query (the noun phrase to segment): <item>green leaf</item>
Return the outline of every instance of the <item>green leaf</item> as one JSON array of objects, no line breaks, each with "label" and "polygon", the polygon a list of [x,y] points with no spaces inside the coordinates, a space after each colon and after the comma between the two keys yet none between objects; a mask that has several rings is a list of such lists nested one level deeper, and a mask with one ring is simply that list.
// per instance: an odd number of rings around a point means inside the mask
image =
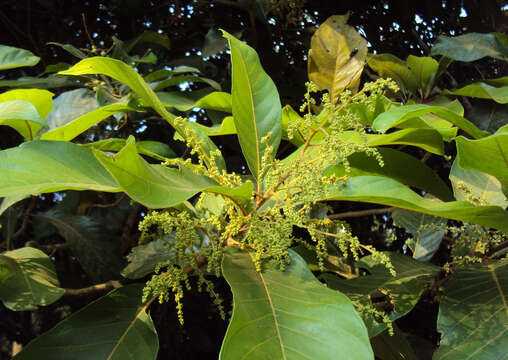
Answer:
[{"label": "green leaf", "polygon": [[176,257],[176,248],[168,246],[168,239],[162,238],[164,239],[158,239],[147,244],[137,246],[132,248],[131,252],[127,257],[129,264],[122,270],[121,275],[129,279],[139,279],[153,272],[157,264],[163,262],[177,258]]},{"label": "green leaf", "polygon": [[392,214],[392,218],[395,226],[402,227],[414,237],[408,242],[408,246],[413,253],[413,258],[420,261],[429,261],[438,250],[446,230],[447,220],[439,217],[429,215],[401,209],[397,209]]},{"label": "green leaf", "polygon": [[506,357],[506,345],[508,341],[508,334],[506,326],[508,322],[508,260],[504,259],[493,263],[476,264],[456,269],[451,279],[446,285],[444,295],[441,299],[437,324],[438,330],[441,334],[441,344],[433,356],[433,360],[467,360],[481,360],[502,359]]},{"label": "green leaf", "polygon": [[230,135],[237,134],[237,133],[233,117],[232,116],[228,116],[223,119],[222,124],[218,125],[209,127],[196,123],[197,126],[202,129],[205,134],[209,136],[213,136]]},{"label": "green leaf", "polygon": [[96,157],[121,186],[123,191],[133,199],[150,208],[165,208],[174,206],[188,199],[201,191],[205,191],[223,194],[241,203],[249,201],[252,193],[252,183],[248,182],[235,189],[222,187],[208,177],[195,173],[183,166],[178,169],[157,165],[152,165],[148,163],[138,154],[134,138],[130,137],[127,141],[125,147],[115,155],[111,157],[97,150],[93,150]]},{"label": "green leaf", "polygon": [[[163,143],[155,141],[138,141],[136,145],[138,153],[149,156],[155,159],[163,161],[168,158],[173,158],[177,156],[170,147]],[[103,140],[86,144],[82,144],[83,147],[96,149],[101,151],[116,152],[120,151],[126,144],[126,139],[114,138],[111,138]]]},{"label": "green leaf", "polygon": [[471,196],[482,204],[498,206],[505,208],[508,206],[508,202],[505,195],[503,194],[501,184],[494,176],[481,172],[473,170],[465,170],[458,165],[460,155],[454,160],[449,177],[453,187],[453,191],[457,200],[473,202]]},{"label": "green leaf", "polygon": [[71,250],[73,255],[78,259],[83,269],[91,280],[98,283],[117,278],[120,271],[124,264],[117,241],[105,230],[105,226],[95,219],[89,216],[83,216],[67,214],[54,208],[46,212],[37,214],[36,216],[47,221],[56,227],[59,233],[65,240]]},{"label": "green leaf", "polygon": [[345,15],[335,15],[328,18],[325,22],[320,25],[311,38],[311,46],[308,57],[308,66],[309,80],[315,83],[319,90],[328,90],[330,94],[330,99],[332,103],[336,103],[341,92],[348,88],[354,93],[358,91],[367,53],[367,41],[357,32],[355,28],[347,24],[349,13]]},{"label": "green leaf", "polygon": [[0,102],[12,100],[25,100],[33,104],[41,118],[45,119],[51,111],[53,107],[53,102],[52,98],[54,94],[46,90],[38,89],[17,89],[9,91],[0,94]]},{"label": "green leaf", "polygon": [[80,88],[64,92],[63,92],[54,99],[52,110],[46,120],[49,130],[62,126],[81,116],[98,108],[98,105],[95,94],[87,88]]},{"label": "green leaf", "polygon": [[477,140],[470,140],[460,136],[456,138],[457,151],[459,160],[458,163],[461,168],[469,170],[474,170],[486,173],[496,177],[501,183],[503,187],[503,192],[508,193],[508,130],[502,131],[503,127],[494,134],[485,138]]},{"label": "green leaf", "polygon": [[38,306],[46,306],[55,302],[64,294],[65,290],[59,287],[59,283],[54,266],[49,257],[41,251],[37,249],[29,247],[25,247],[12,251],[8,251],[0,254],[0,268],[6,268],[9,273],[8,277],[4,280],[0,287],[0,298],[6,307],[14,311],[37,310]]},{"label": "green leaf", "polygon": [[156,32],[152,31],[144,31],[141,35],[130,41],[127,43],[125,51],[130,52],[138,43],[150,43],[158,45],[165,48],[165,49],[170,50],[171,46],[170,40],[167,35],[160,34]]},{"label": "green leaf", "polygon": [[[403,152],[388,148],[377,148],[384,161],[384,166],[381,167],[376,159],[363,153],[356,153],[348,157],[350,168],[349,177],[362,176],[382,176],[390,178],[407,185],[419,188],[435,195],[443,200],[453,200],[453,196],[449,188],[437,174],[419,160]],[[327,171],[328,175],[334,174],[340,177],[346,175],[345,169],[342,165],[338,165]]]},{"label": "green leaf", "polygon": [[282,108],[281,118],[282,120],[282,139],[290,141],[295,145],[299,147],[305,143],[305,139],[303,137],[299,132],[295,132],[292,139],[288,139],[287,130],[289,126],[292,122],[300,122],[302,118],[290,105],[287,105]]},{"label": "green leaf", "polygon": [[232,102],[230,93],[220,92],[211,92],[211,94],[207,88],[204,94],[202,97],[203,91],[196,91],[189,93],[179,91],[171,92],[157,92],[156,95],[163,105],[167,107],[174,107],[180,111],[188,111],[196,107],[215,110],[232,113]]},{"label": "green leaf", "polygon": [[[175,123],[175,116],[168,112],[157,96],[150,87],[136,71],[121,61],[109,58],[102,57],[86,58],[69,69],[59,74],[71,75],[100,74],[109,76],[127,85],[144,101],[146,105],[151,107],[172,126],[173,126],[180,136],[185,137],[185,130]],[[200,129],[192,127],[195,134],[202,143],[204,143],[203,148],[210,157],[210,153],[217,150],[217,148],[204,132]],[[222,156],[217,162],[219,169],[226,169]],[[184,71],[191,71],[187,67]]]},{"label": "green leaf", "polygon": [[399,87],[404,94],[413,93],[411,94],[416,94],[418,87],[418,83],[413,72],[408,67],[405,62],[392,54],[387,53],[385,54],[369,54],[367,57],[367,63],[371,68],[384,78],[391,78],[396,81]]},{"label": "green leaf", "polygon": [[439,65],[437,61],[430,57],[418,57],[411,55],[409,55],[406,61],[408,66],[413,74],[419,89],[420,96],[425,99],[429,94],[439,67]]},{"label": "green leaf", "polygon": [[41,59],[29,51],[13,47],[2,45],[0,45],[0,70],[4,70],[28,66],[35,66],[39,61]]},{"label": "green leaf", "polygon": [[[43,140],[47,140],[70,141],[103,120],[115,114],[137,110],[129,106],[125,103],[116,103],[101,107],[78,117],[60,126],[41,134],[40,139]],[[69,119],[65,119],[67,122]]]},{"label": "green leaf", "polygon": [[53,328],[29,343],[14,359],[19,360],[38,360],[43,353],[46,360],[72,359],[79,360],[87,360],[91,359],[100,360],[156,360],[159,346],[157,334],[151,317],[147,314],[146,309],[149,304],[143,304],[141,300],[143,284],[132,284],[114,290],[83,308],[62,321]]},{"label": "green leaf", "polygon": [[491,99],[498,103],[503,104],[508,103],[508,86],[497,87],[481,82],[477,83],[474,83],[453,91],[443,91],[443,94],[456,95],[464,96],[487,99]]},{"label": "green leaf", "polygon": [[416,356],[415,352],[403,333],[400,330],[394,322],[392,325],[394,329],[394,334],[390,335],[387,330],[376,336],[371,338],[371,342],[375,356],[381,360],[417,360],[422,359]]},{"label": "green leaf", "polygon": [[291,263],[287,265],[285,271],[281,271],[275,262],[264,264],[262,272],[257,272],[253,262],[253,255],[236,249],[229,248],[222,262],[223,273],[233,292],[233,315],[223,342],[219,358],[223,360],[236,359],[337,359],[337,354],[341,354],[341,359],[351,359],[358,360],[374,358],[364,325],[348,298],[342,294],[328,289],[315,279],[302,258],[290,249]]},{"label": "green leaf", "polygon": [[468,118],[476,125],[481,129],[488,131],[492,133],[502,126],[508,124],[508,105],[502,105],[495,103],[489,102],[487,103],[483,103],[475,104],[470,112],[468,112]]},{"label": "green leaf", "polygon": [[23,144],[18,147],[0,151],[0,197],[45,193],[68,189],[77,190],[89,190],[115,192],[120,190],[114,180],[95,158],[91,151],[73,143],[50,141],[31,141]]},{"label": "green leaf", "polygon": [[45,78],[35,77],[22,77],[15,80],[0,80],[0,87],[30,88],[41,88],[46,89],[64,87],[76,87],[84,85],[83,79],[76,77],[68,77],[57,75],[52,74]]},{"label": "green leaf", "polygon": [[[370,274],[347,280],[326,273],[321,276],[327,283],[330,288],[338,290],[344,293],[354,301],[364,304],[369,304],[373,300],[386,297],[381,291],[388,292],[387,302],[393,305],[393,309],[388,317],[393,321],[407,314],[417,303],[427,283],[440,271],[439,267],[430,264],[417,261],[407,256],[391,252],[386,252],[396,272],[396,276],[392,276],[385,266],[381,264],[371,255],[362,257],[356,266],[367,270]],[[364,315],[364,320],[368,328],[370,337],[376,336],[387,328],[385,324],[376,322],[371,315]]]},{"label": "green leaf", "polygon": [[232,73],[232,112],[241,148],[250,170],[256,180],[261,174],[262,158],[265,153],[266,144],[260,140],[271,133],[268,143],[273,149],[271,156],[275,157],[281,138],[281,106],[278,92],[273,82],[261,66],[257,53],[250,47],[223,30],[223,34],[228,40],[231,51]]},{"label": "green leaf", "polygon": [[402,184],[394,180],[388,178],[372,176],[360,176],[349,179],[346,184],[339,189],[331,189],[328,198],[318,200],[334,200],[353,201],[374,203],[397,207],[423,213],[495,228],[508,234],[508,212],[496,206],[475,206],[467,202],[459,201],[447,202],[443,202],[433,199],[427,199],[420,196]]},{"label": "green leaf", "polygon": [[439,36],[437,41],[433,46],[431,50],[431,56],[442,55],[458,61],[471,62],[482,58],[488,56],[503,60],[508,59],[508,47],[500,43],[494,34],[470,33],[454,37]]},{"label": "green leaf", "polygon": [[205,83],[209,85],[216,90],[218,91],[222,90],[220,84],[213,80],[208,78],[198,76],[190,75],[183,76],[178,76],[169,78],[160,82],[155,85],[154,90],[157,91],[169,87],[173,86],[178,85],[185,82],[194,82]]},{"label": "green leaf", "polygon": [[5,125],[11,127],[21,134],[26,140],[32,140],[38,131],[45,126],[45,122],[40,116],[33,104],[26,100],[12,100],[0,102],[0,125]]},{"label": "green leaf", "polygon": [[409,145],[421,148],[429,152],[439,155],[444,155],[444,145],[442,137],[438,131],[433,129],[411,128],[396,131],[386,134],[366,134],[367,143],[371,146],[392,145]]},{"label": "green leaf", "polygon": [[56,42],[47,42],[46,45],[53,45],[57,46],[61,48],[70,54],[80,59],[84,59],[87,57],[86,54],[74,46],[69,44],[64,44]]},{"label": "green leaf", "polygon": [[463,130],[475,138],[481,138],[490,134],[479,129],[472,123],[468,121],[468,120],[452,111],[440,106],[431,106],[423,104],[416,104],[414,105],[406,105],[398,107],[394,107],[381,114],[374,120],[373,129],[379,131],[384,132],[393,127],[396,127],[407,120],[415,118],[431,113],[433,113],[444,119]]}]

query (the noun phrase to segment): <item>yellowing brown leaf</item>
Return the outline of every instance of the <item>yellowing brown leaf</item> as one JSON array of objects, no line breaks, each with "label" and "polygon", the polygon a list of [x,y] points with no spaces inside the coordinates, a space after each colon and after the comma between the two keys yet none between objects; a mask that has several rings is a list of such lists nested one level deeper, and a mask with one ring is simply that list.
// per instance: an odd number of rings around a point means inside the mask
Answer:
[{"label": "yellowing brown leaf", "polygon": [[308,64],[309,79],[317,85],[320,90],[329,90],[331,101],[336,102],[340,93],[346,89],[357,92],[367,53],[366,40],[351,26],[347,25],[349,14],[344,15],[335,15],[328,18],[316,31],[311,40],[311,50],[309,51]]}]

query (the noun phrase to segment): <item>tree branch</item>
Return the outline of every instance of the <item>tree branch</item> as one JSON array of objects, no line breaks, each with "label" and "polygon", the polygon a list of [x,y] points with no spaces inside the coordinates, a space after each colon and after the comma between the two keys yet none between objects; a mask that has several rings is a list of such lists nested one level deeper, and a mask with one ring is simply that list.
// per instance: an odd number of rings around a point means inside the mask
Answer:
[{"label": "tree branch", "polygon": [[118,288],[122,287],[123,285],[122,283],[116,280],[113,280],[100,284],[93,285],[85,288],[77,289],[65,289],[65,294],[63,295],[70,296],[80,296],[92,294],[99,292],[107,291]]},{"label": "tree branch", "polygon": [[390,213],[397,209],[398,208],[392,207],[385,207],[387,208],[374,209],[370,209],[357,211],[353,211],[336,214],[333,214],[327,217],[330,219],[335,219],[352,218],[365,216],[379,214]]}]

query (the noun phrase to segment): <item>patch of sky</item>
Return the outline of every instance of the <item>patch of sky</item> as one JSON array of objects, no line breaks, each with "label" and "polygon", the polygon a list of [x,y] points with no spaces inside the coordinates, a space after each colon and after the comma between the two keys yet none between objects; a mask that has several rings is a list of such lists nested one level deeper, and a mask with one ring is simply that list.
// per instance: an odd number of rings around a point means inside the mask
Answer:
[{"label": "patch of sky", "polygon": [[462,18],[469,16],[468,15],[466,11],[463,7],[461,7],[461,11],[459,15],[459,17],[463,17]]}]

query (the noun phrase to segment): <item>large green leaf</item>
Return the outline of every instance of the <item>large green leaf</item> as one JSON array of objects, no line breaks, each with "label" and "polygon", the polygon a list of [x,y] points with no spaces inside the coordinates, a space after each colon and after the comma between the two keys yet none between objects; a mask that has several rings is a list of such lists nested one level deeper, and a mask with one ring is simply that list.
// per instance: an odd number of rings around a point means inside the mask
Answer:
[{"label": "large green leaf", "polygon": [[504,125],[508,124],[508,105],[503,105],[495,103],[489,102],[483,102],[481,103],[475,104],[470,112],[468,112],[468,118],[471,121],[481,129],[493,133],[497,130]]},{"label": "large green leaf", "polygon": [[413,258],[422,261],[429,261],[437,251],[440,245],[446,231],[445,227],[448,220],[438,217],[401,209],[397,209],[392,214],[392,218],[395,226],[402,227],[414,237],[407,244],[413,253]]},{"label": "large green leaf", "polygon": [[447,284],[440,304],[437,327],[441,334],[441,345],[433,356],[433,360],[482,360],[505,359],[507,354],[508,334],[508,308],[507,304],[508,294],[508,259],[504,259],[494,263],[476,264],[456,269],[451,279]]},{"label": "large green leaf", "polygon": [[37,249],[29,247],[26,247],[15,250],[5,252],[0,254],[0,271],[9,273],[0,285],[0,299],[6,307],[14,311],[37,310],[38,306],[46,306],[56,301],[64,294],[65,290],[59,287],[59,283],[54,266],[48,256],[41,251]]},{"label": "large green leaf", "polygon": [[41,118],[45,119],[51,111],[53,107],[53,102],[52,98],[54,94],[49,91],[40,89],[17,89],[9,91],[0,94],[0,102],[11,100],[25,100],[33,104]]},{"label": "large green leaf", "polygon": [[494,134],[485,138],[477,140],[470,140],[460,136],[456,139],[457,150],[459,159],[458,163],[463,169],[474,170],[486,173],[495,176],[502,184],[504,193],[508,194],[508,130],[501,128]]},{"label": "large green leaf", "polygon": [[133,199],[150,208],[165,208],[174,206],[188,199],[201,191],[206,191],[223,194],[241,203],[249,201],[252,193],[252,183],[248,182],[235,189],[222,187],[208,177],[198,174],[182,165],[180,169],[170,168],[159,165],[152,165],[148,163],[138,154],[134,138],[130,137],[122,150],[112,157],[105,154],[98,150],[93,150],[97,158],[121,186],[123,191]]},{"label": "large green leaf", "polygon": [[[402,183],[419,188],[435,195],[443,200],[454,200],[450,190],[444,181],[433,171],[419,160],[403,152],[388,148],[377,148],[384,161],[384,166],[381,167],[375,158],[368,156],[363,153],[355,153],[348,158],[351,172],[347,175],[351,177],[368,175],[377,176],[382,176],[390,178]],[[328,174],[334,174],[340,177],[346,174],[343,166],[339,165],[327,171]]]},{"label": "large green leaf", "polygon": [[231,52],[232,72],[232,106],[233,116],[241,148],[251,172],[256,180],[260,174],[262,163],[262,159],[266,149],[266,143],[260,141],[271,133],[268,143],[273,149],[272,156],[276,154],[281,138],[281,106],[278,92],[271,78],[266,74],[261,65],[257,53],[250,47],[223,30],[224,37],[228,39]]},{"label": "large green leaf", "polygon": [[68,189],[79,190],[89,190],[115,192],[120,190],[115,181],[94,157],[91,151],[73,143],[52,141],[33,141],[25,143],[18,147],[0,151],[0,197],[45,193]]},{"label": "large green leaf", "polygon": [[460,155],[454,160],[449,177],[453,187],[455,198],[460,201],[472,201],[471,197],[483,204],[499,206],[505,209],[508,205],[508,202],[505,195],[503,194],[501,184],[494,176],[481,172],[473,170],[467,170],[460,167],[459,162]]},{"label": "large green leaf", "polygon": [[[145,141],[140,141],[136,142],[137,151],[141,154],[146,155],[158,160],[163,161],[168,158],[173,158],[177,156],[172,149],[166,144],[160,142],[147,140]],[[81,145],[87,148],[92,148],[103,151],[113,152],[117,152],[121,150],[126,144],[127,139],[115,138],[111,138],[103,140],[95,142]]]},{"label": "large green leaf", "polygon": [[367,53],[367,41],[357,32],[355,28],[347,24],[349,14],[344,15],[335,15],[330,17],[323,23],[319,27],[312,36],[308,59],[308,67],[309,79],[316,84],[319,90],[328,90],[330,94],[330,98],[333,103],[337,102],[340,93],[346,89],[350,89],[354,92],[358,91]]},{"label": "large green leaf", "polygon": [[50,130],[57,128],[66,124],[79,117],[96,109],[99,105],[96,98],[96,94],[91,91],[87,88],[79,88],[73,90],[67,91],[60,94],[54,99],[53,108],[46,120],[46,122]]},{"label": "large green leaf", "polygon": [[328,289],[315,278],[301,257],[290,250],[291,262],[282,272],[274,261],[263,265],[263,272],[256,272],[252,254],[235,249],[228,249],[222,264],[224,275],[232,289],[234,305],[232,318],[222,345],[220,356],[220,360],[239,359],[337,359],[337,354],[341,354],[340,359],[374,359],[364,324],[347,297],[340,293]]},{"label": "large green leaf", "polygon": [[402,332],[395,323],[391,323],[395,333],[391,336],[387,330],[376,336],[370,339],[376,357],[382,360],[418,360],[424,357],[417,357],[412,347]]},{"label": "large green leaf", "polygon": [[198,108],[209,109],[232,113],[232,101],[231,96],[229,93],[214,91],[216,92],[211,92],[207,91],[196,91],[189,93],[179,91],[169,92],[157,92],[156,95],[164,106],[169,107],[174,107],[180,111],[187,111],[196,107]]},{"label": "large green leaf", "polygon": [[433,46],[431,50],[431,55],[442,55],[455,60],[467,62],[475,61],[484,57],[488,56],[504,60],[508,59],[508,46],[501,44],[494,34],[469,33],[454,37],[439,36],[437,41]]},{"label": "large green leaf", "polygon": [[[393,321],[407,314],[417,303],[427,283],[440,271],[439,267],[430,264],[417,261],[409,257],[396,253],[386,252],[396,272],[396,276],[392,276],[385,266],[378,263],[372,255],[362,257],[356,266],[368,270],[369,274],[352,279],[342,279],[336,276],[324,273],[322,277],[327,283],[330,288],[338,290],[344,293],[354,301],[364,304],[368,304],[377,298],[383,298],[388,291],[387,302],[394,307],[388,317]],[[370,337],[376,336],[386,329],[386,325],[378,322],[369,314],[364,314],[364,320],[368,328]]]},{"label": "large green leaf", "polygon": [[176,259],[176,248],[168,246],[168,239],[162,238],[163,239],[158,239],[147,244],[140,245],[132,248],[131,252],[127,257],[129,264],[122,270],[121,275],[129,279],[138,279],[147,275],[153,272],[158,263],[164,262],[170,260]]},{"label": "large green leaf", "polygon": [[29,343],[14,359],[19,360],[32,360],[39,359],[44,353],[44,359],[51,360],[71,359],[80,360],[155,360],[158,352],[158,337],[152,320],[146,311],[147,305],[141,302],[143,284],[132,284],[112,291],[73,314],[48,331]]},{"label": "large green leaf", "polygon": [[209,127],[200,124],[196,124],[209,136],[213,136],[230,135],[237,134],[237,133],[233,117],[231,116],[227,116],[223,119],[222,124]]},{"label": "large green leaf", "polygon": [[12,100],[0,102],[0,125],[4,125],[12,127],[18,132],[27,140],[33,140],[34,137],[41,128],[45,126],[45,122],[40,116],[33,104],[26,100],[19,100]]},{"label": "large green leaf", "polygon": [[49,140],[70,141],[90,128],[108,117],[118,113],[127,112],[137,110],[124,103],[116,103],[101,107],[67,122],[63,125],[55,128],[42,134],[40,137],[41,140]]},{"label": "large green leaf", "polygon": [[367,58],[367,62],[370,67],[380,75],[385,78],[391,78],[396,81],[399,87],[403,93],[407,94],[409,93],[416,94],[418,87],[418,83],[413,72],[408,67],[404,61],[393,55],[388,53],[384,54],[370,54]]},{"label": "large green leaf", "polygon": [[71,250],[73,255],[78,259],[83,269],[91,280],[98,283],[117,278],[120,271],[124,264],[118,245],[118,241],[110,234],[106,231],[105,226],[95,219],[89,216],[83,216],[67,214],[54,208],[46,212],[37,214],[37,217],[45,220],[52,224],[57,228],[59,233],[65,240]]},{"label": "large green leaf", "polygon": [[445,91],[442,93],[447,94],[464,96],[473,97],[487,99],[491,99],[498,103],[503,104],[508,103],[508,86],[497,87],[481,82],[477,83],[474,83],[453,91]]},{"label": "large green leaf", "polygon": [[68,77],[57,75],[52,74],[47,77],[43,78],[37,77],[22,77],[15,80],[0,80],[0,87],[28,88],[35,88],[46,89],[64,87],[74,87],[83,86],[84,82],[82,78],[74,77]]},{"label": "large green leaf", "polygon": [[[136,71],[121,61],[109,58],[101,57],[94,57],[85,59],[76,64],[72,68],[59,73],[61,74],[74,75],[97,74],[101,74],[109,76],[127,85],[144,101],[146,105],[151,107],[169,123],[173,126],[180,136],[185,137],[185,130],[175,123],[175,116],[168,112],[157,96],[150,87]],[[200,128],[192,127],[193,131],[203,144],[203,148],[208,155],[212,152],[217,150],[217,148],[204,132]],[[222,165],[218,162],[219,168],[226,168],[222,161]]]},{"label": "large green leaf", "polygon": [[422,98],[426,98],[428,96],[436,74],[438,70],[439,65],[437,61],[430,57],[418,57],[411,55],[409,55],[406,61],[408,66],[413,74],[419,89],[420,95]]},{"label": "large green leaf", "polygon": [[372,176],[360,176],[349,179],[345,186],[341,186],[340,189],[331,189],[328,198],[319,200],[333,200],[354,201],[374,203],[387,205],[423,213],[466,222],[492,227],[508,233],[508,212],[497,206],[476,206],[464,201],[442,202],[437,200],[424,198],[420,196],[402,184],[389,178]]},{"label": "large green leaf", "polygon": [[21,67],[28,66],[35,66],[39,61],[41,59],[29,51],[17,48],[4,45],[0,45],[0,70],[4,70]]},{"label": "large green leaf", "polygon": [[438,106],[431,106],[423,104],[416,104],[414,105],[407,105],[398,107],[394,107],[381,114],[374,120],[373,129],[384,132],[393,127],[396,127],[407,120],[415,118],[431,113],[435,114],[460,128],[475,138],[481,138],[490,134],[479,129],[472,123],[463,117],[448,109]]},{"label": "large green leaf", "polygon": [[367,143],[371,146],[392,145],[408,145],[418,147],[435,154],[440,155],[444,155],[444,146],[443,139],[438,130],[421,128],[410,128],[391,132],[387,134],[366,134]]}]

